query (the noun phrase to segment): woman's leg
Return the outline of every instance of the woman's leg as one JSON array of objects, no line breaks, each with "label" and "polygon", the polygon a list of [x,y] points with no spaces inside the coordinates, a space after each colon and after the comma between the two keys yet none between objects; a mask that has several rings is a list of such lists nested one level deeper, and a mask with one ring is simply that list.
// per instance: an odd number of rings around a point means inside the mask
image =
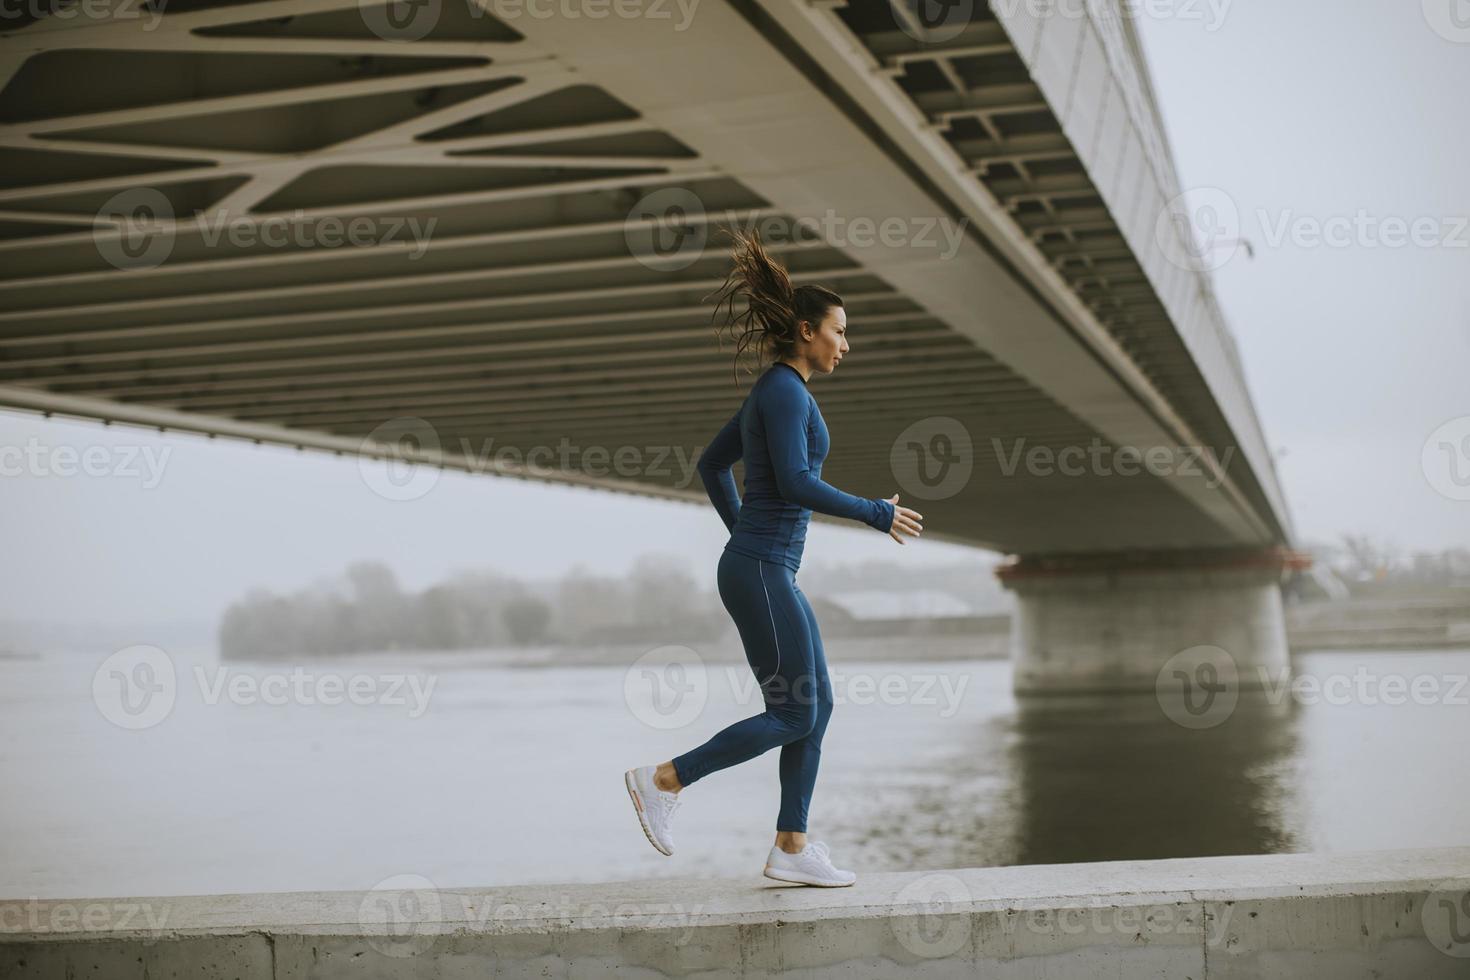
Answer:
[{"label": "woman's leg", "polygon": [[721,556],[717,579],[721,599],[736,624],[749,665],[761,687],[765,711],[726,727],[701,745],[671,760],[680,783],[686,786],[708,774],[744,762],[773,748],[807,736],[819,720],[819,703],[814,693],[813,652],[810,622],[794,585],[793,572],[787,566],[726,551]]},{"label": "woman's leg", "polygon": [[782,792],[777,831],[806,832],[809,804],[812,796],[820,760],[821,743],[833,708],[833,694],[820,634],[814,613],[806,596],[797,585],[794,590],[807,621],[812,643],[817,709],[816,719],[810,733],[783,746],[780,758],[780,773]]}]

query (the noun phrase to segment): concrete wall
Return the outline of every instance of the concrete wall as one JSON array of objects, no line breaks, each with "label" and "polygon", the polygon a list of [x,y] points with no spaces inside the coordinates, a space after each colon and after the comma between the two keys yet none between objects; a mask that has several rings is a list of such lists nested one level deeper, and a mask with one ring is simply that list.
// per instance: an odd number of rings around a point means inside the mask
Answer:
[{"label": "concrete wall", "polygon": [[1470,846],[1450,849],[1258,856],[865,874],[850,888],[827,889],[777,884],[755,874],[739,880],[672,879],[621,883],[445,890],[405,874],[364,893],[313,893],[149,899],[0,902],[0,978],[281,978],[542,976],[553,977],[760,976],[788,970],[810,977],[916,976],[1103,980],[1262,978],[1412,978],[1426,980],[1470,977]]}]

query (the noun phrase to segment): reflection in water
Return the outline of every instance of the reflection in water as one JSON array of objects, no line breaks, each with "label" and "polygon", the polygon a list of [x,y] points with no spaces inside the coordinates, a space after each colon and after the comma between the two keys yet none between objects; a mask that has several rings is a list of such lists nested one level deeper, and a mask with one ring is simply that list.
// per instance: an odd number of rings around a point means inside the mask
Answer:
[{"label": "reflection in water", "polygon": [[1281,852],[1308,849],[1300,805],[1298,706],[1288,697],[1273,704],[1262,694],[1243,696],[1227,719],[1210,728],[1187,728],[1167,718],[1152,694],[1026,697],[959,734],[955,751],[923,761],[914,772],[889,774],[865,788],[864,800],[847,808],[842,835],[852,834],[869,869],[969,867]]},{"label": "reflection in water", "polygon": [[1284,852],[1298,849],[1291,823],[1293,785],[1291,770],[1297,742],[1294,702],[1287,698],[1273,704],[1263,695],[1243,696],[1227,719],[1213,727],[1190,729],[1167,718],[1152,694],[1143,695],[1021,699],[1014,721],[1008,754],[1016,788],[1014,863],[1023,864]]}]

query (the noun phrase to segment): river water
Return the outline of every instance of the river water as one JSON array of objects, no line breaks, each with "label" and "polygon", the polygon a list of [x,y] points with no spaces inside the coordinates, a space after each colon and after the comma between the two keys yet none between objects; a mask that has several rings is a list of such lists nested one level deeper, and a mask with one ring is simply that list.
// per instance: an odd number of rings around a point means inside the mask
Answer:
[{"label": "river water", "polygon": [[[61,653],[0,662],[0,897],[98,897],[370,888],[393,876],[415,875],[442,887],[760,874],[779,806],[778,750],[707,777],[684,792],[671,859],[648,846],[622,784],[624,769],[670,758],[760,707],[744,664],[712,663],[698,676],[673,677],[699,697],[674,704],[627,667],[485,667],[485,658],[363,658],[303,668],[221,665],[204,653],[172,654],[165,712],[144,712],[126,684],[163,690],[156,664]],[[1005,660],[848,663],[836,640],[827,651],[837,697],[810,816],[810,834],[829,843],[839,866],[870,871],[1298,851],[1470,845],[1470,651],[1316,652],[1296,657],[1297,688],[1241,700],[1229,716],[1205,729],[1175,724],[1151,695],[1016,701]]]}]

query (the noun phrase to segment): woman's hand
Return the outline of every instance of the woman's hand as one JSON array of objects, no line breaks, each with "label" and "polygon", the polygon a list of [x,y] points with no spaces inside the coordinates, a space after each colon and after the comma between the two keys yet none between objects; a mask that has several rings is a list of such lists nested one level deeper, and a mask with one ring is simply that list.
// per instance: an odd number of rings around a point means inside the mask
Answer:
[{"label": "woman's hand", "polygon": [[907,535],[918,538],[922,530],[922,514],[903,506],[898,505],[899,496],[896,492],[892,497],[886,499],[895,506],[895,512],[889,535],[901,545],[906,543],[900,535],[900,531]]}]

